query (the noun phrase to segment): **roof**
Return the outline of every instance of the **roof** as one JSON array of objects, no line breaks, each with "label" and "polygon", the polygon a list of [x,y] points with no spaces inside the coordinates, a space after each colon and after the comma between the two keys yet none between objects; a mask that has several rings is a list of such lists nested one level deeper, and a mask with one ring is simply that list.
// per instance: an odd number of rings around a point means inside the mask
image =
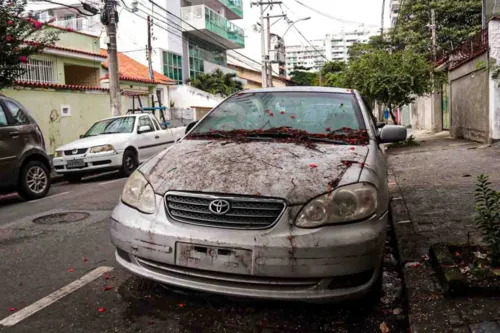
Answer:
[{"label": "roof", "polygon": [[[148,67],[136,61],[122,53],[118,51],[118,60],[119,66],[120,80],[154,84],[176,85],[178,82],[169,78],[164,75],[154,71],[154,80],[149,79],[149,71]],[[101,49],[101,55],[107,57],[108,54],[106,49]],[[109,64],[107,59],[101,65],[107,69],[108,69]],[[105,78],[109,78],[109,75],[106,75]]]},{"label": "roof", "polygon": [[46,83],[36,82],[20,81],[19,80],[14,82],[20,86],[29,86],[39,88],[48,88],[59,89],[80,90],[94,90],[109,91],[109,89],[107,88],[89,86],[77,85],[58,84],[54,83]]},{"label": "roof", "polygon": [[285,87],[265,88],[246,90],[239,93],[258,93],[281,92],[310,92],[331,93],[338,93],[351,94],[355,91],[351,89],[339,88],[323,87],[295,86],[291,86],[289,87]]},{"label": "roof", "polygon": [[[101,54],[103,53],[95,53],[73,49],[62,47],[61,47],[54,45],[49,45],[51,46],[46,46],[46,48],[51,49],[64,51],[74,53],[86,55],[91,56],[98,58],[104,59],[107,57]],[[28,41],[24,42],[27,44],[36,44],[36,43]]]}]

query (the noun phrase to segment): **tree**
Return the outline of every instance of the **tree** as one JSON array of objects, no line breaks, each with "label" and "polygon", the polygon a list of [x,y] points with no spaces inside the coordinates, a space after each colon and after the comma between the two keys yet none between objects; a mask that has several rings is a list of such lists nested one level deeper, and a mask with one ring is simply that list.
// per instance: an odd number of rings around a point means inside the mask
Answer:
[{"label": "tree", "polygon": [[342,61],[331,61],[325,63],[321,68],[320,72],[322,76],[322,86],[335,87],[343,87],[345,83],[345,71],[347,68],[347,63]]},{"label": "tree", "polygon": [[206,73],[198,74],[194,79],[190,80],[192,86],[199,89],[215,95],[219,94],[224,97],[226,97],[236,92],[243,90],[243,85],[241,81],[235,80],[237,75],[233,73],[228,73],[224,74],[220,69],[216,69],[213,73]]},{"label": "tree", "polygon": [[396,26],[391,33],[393,42],[400,48],[405,48],[430,57],[432,50],[431,30],[429,26],[431,23],[431,9],[435,10],[437,29],[437,46],[444,51],[448,51],[454,49],[469,37],[474,35],[481,30],[481,11],[482,7],[481,0],[405,0],[401,8]]},{"label": "tree", "polygon": [[394,48],[391,44],[390,37],[387,33],[382,36],[380,35],[371,36],[368,43],[355,43],[350,47],[348,52],[350,61],[354,61],[364,54],[371,52],[375,50],[385,50],[390,51]]},{"label": "tree", "polygon": [[293,71],[291,72],[290,73],[290,79],[294,82],[301,86],[312,86],[317,85],[316,82],[318,82],[318,77],[317,73],[312,72],[308,71],[311,69],[301,66],[295,66]]},{"label": "tree", "polygon": [[57,40],[59,31],[53,28],[47,26],[29,16],[23,16],[26,0],[0,0],[0,89],[11,86],[17,78],[25,73],[26,69],[23,64],[28,62],[29,57],[40,52],[49,45],[53,45]]},{"label": "tree", "polygon": [[429,61],[423,56],[409,50],[396,51],[392,52],[384,50],[374,50],[374,51],[364,54],[351,62],[348,68],[345,72],[345,83],[347,87],[359,90],[370,102],[377,101],[387,105],[391,111],[391,116],[395,119],[391,109],[412,103],[416,97],[432,92],[432,74],[433,68]]}]

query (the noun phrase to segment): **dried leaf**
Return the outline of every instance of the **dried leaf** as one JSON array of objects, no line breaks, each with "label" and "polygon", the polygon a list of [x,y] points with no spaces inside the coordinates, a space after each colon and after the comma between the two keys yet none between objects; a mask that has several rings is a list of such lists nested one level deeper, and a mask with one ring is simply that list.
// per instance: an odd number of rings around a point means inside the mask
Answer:
[{"label": "dried leaf", "polygon": [[89,260],[87,258],[83,257],[82,260],[83,262],[87,262]]},{"label": "dried leaf", "polygon": [[382,322],[379,327],[381,332],[384,333],[388,333],[390,332],[389,328],[385,322]]},{"label": "dried leaf", "polygon": [[98,310],[98,312],[102,313],[106,311],[107,310],[103,307],[100,307]]},{"label": "dried leaf", "polygon": [[69,272],[74,272],[74,269],[73,268],[69,268],[68,271]]},{"label": "dried leaf", "polygon": [[106,280],[109,280],[109,274],[106,273],[104,276],[105,281]]},{"label": "dried leaf", "polygon": [[108,285],[107,285],[105,286],[104,287],[104,291],[108,291],[113,289],[114,288]]},{"label": "dried leaf", "polygon": [[183,308],[185,307],[185,304],[181,303],[180,304],[179,302],[178,307]]},{"label": "dried leaf", "polygon": [[309,167],[312,169],[317,168],[317,165],[313,163],[312,163],[308,165],[310,166]]},{"label": "dried leaf", "polygon": [[396,308],[393,310],[393,314],[396,315],[398,315],[402,313],[402,309],[400,308]]},{"label": "dried leaf", "polygon": [[13,307],[8,309],[10,311],[8,312],[13,312],[17,311],[17,308]]}]

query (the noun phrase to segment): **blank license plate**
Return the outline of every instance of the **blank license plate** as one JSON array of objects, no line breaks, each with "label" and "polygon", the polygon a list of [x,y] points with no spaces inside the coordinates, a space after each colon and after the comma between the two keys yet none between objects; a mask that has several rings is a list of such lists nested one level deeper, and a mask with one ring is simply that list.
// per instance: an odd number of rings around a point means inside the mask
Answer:
[{"label": "blank license plate", "polygon": [[85,166],[85,163],[83,159],[79,159],[75,160],[72,160],[67,162],[66,166],[68,169],[75,168],[80,168]]},{"label": "blank license plate", "polygon": [[225,248],[183,243],[176,243],[176,264],[180,266],[227,273],[242,274],[250,274],[252,271],[252,251],[244,249]]}]

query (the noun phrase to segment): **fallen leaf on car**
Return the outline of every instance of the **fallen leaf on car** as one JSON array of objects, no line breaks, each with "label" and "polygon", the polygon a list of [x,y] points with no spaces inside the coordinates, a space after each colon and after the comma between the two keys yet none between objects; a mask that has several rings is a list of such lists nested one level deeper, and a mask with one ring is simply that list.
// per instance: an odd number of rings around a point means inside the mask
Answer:
[{"label": "fallen leaf on car", "polygon": [[100,307],[98,310],[98,312],[102,313],[106,311],[107,310],[103,307]]},{"label": "fallen leaf on car", "polygon": [[404,266],[408,268],[409,267],[411,267],[416,268],[421,266],[421,264],[417,262],[412,262],[408,263]]},{"label": "fallen leaf on car", "polygon": [[178,306],[182,308],[185,307],[185,304],[181,303],[179,303]]},{"label": "fallen leaf on car", "polygon": [[317,168],[317,165],[313,163],[312,163],[308,165],[310,166],[309,167],[312,169]]},{"label": "fallen leaf on car", "polygon": [[381,332],[384,333],[389,333],[390,331],[386,323],[384,322],[382,322],[379,327]]},{"label": "fallen leaf on car", "polygon": [[111,286],[107,285],[105,286],[104,287],[104,291],[108,291],[113,289]]},{"label": "fallen leaf on car", "polygon": [[285,111],[280,111],[280,114],[283,115],[285,114]]},{"label": "fallen leaf on car", "polygon": [[269,116],[273,117],[275,115],[273,113],[269,113]]},{"label": "fallen leaf on car", "polygon": [[10,311],[8,312],[13,312],[17,311],[17,308],[13,307],[8,309]]},{"label": "fallen leaf on car", "polygon": [[82,260],[83,262],[87,262],[89,260],[87,258],[83,257]]},{"label": "fallen leaf on car", "polygon": [[326,132],[330,132],[331,131],[331,127],[330,129],[329,127],[325,129]]},{"label": "fallen leaf on car", "polygon": [[355,147],[352,147],[349,149],[354,151],[355,149]]},{"label": "fallen leaf on car", "polygon": [[401,308],[397,308],[393,310],[393,314],[396,315],[398,315],[402,313],[402,309]]},{"label": "fallen leaf on car", "polygon": [[295,119],[295,115],[291,115],[290,117],[291,119]]},{"label": "fallen leaf on car", "polygon": [[69,268],[68,271],[69,272],[74,272],[74,269],[73,268]]},{"label": "fallen leaf on car", "polygon": [[108,280],[109,278],[109,274],[106,273],[104,276],[104,279]]}]

